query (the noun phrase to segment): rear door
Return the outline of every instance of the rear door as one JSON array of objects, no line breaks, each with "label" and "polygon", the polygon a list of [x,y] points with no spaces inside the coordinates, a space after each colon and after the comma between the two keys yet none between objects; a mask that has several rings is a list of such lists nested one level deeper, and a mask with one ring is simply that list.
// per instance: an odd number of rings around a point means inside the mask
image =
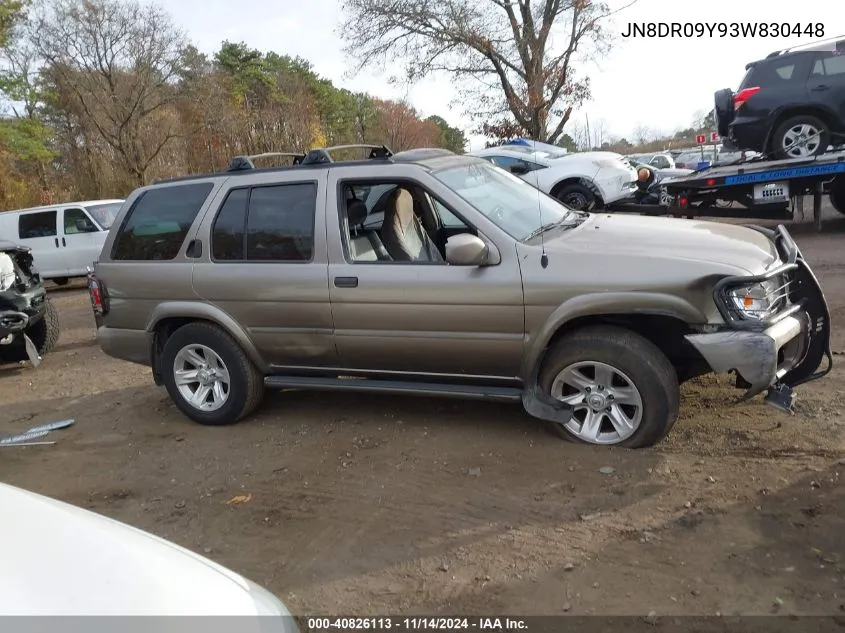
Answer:
[{"label": "rear door", "polygon": [[814,63],[808,86],[812,100],[818,102],[835,116],[838,121],[837,129],[841,132],[845,129],[845,50],[818,52]]},{"label": "rear door", "polygon": [[35,265],[42,277],[50,278],[67,276],[67,266],[59,235],[59,215],[58,210],[45,210],[21,213],[18,218],[18,240],[21,244],[31,248]]},{"label": "rear door", "polygon": [[102,245],[107,234],[100,230],[85,210],[79,207],[69,207],[61,210],[61,218],[60,225],[62,229],[61,243],[69,276],[81,276],[86,274],[86,270],[99,256]]},{"label": "rear door", "polygon": [[246,330],[265,362],[276,369],[283,366],[334,366],[337,360],[327,278],[326,235],[324,217],[326,170],[304,172],[270,173],[257,182],[251,178],[249,185],[235,186],[222,194],[209,211],[203,234],[211,234],[209,254],[195,261],[193,282],[195,292],[204,299],[224,310]]}]

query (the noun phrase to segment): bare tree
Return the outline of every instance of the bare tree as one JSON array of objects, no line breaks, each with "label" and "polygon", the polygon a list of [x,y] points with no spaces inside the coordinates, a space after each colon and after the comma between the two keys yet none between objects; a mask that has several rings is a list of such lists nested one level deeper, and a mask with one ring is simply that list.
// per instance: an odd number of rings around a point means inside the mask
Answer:
[{"label": "bare tree", "polygon": [[176,95],[173,84],[185,49],[185,36],[173,24],[169,16],[156,6],[115,0],[54,0],[37,7],[32,20],[33,41],[56,85],[75,105],[105,142],[112,148],[139,185],[146,184],[149,168],[169,142],[177,135],[175,119],[165,107],[175,103]]},{"label": "bare tree", "polygon": [[472,99],[472,114],[487,119],[499,119],[507,113],[533,138],[554,143],[559,139],[572,111],[590,97],[589,77],[577,75],[575,65],[592,55],[607,53],[613,38],[603,25],[613,13],[604,3],[586,0],[344,0],[345,19],[340,32],[347,38],[347,53],[359,60],[358,68],[399,58],[404,61],[408,77],[413,80],[435,72],[446,72],[463,80],[472,79],[474,88],[463,96]]},{"label": "bare tree", "polygon": [[654,137],[654,134],[650,128],[643,124],[639,124],[634,128],[633,135],[635,142],[639,145],[644,145],[651,141]]}]

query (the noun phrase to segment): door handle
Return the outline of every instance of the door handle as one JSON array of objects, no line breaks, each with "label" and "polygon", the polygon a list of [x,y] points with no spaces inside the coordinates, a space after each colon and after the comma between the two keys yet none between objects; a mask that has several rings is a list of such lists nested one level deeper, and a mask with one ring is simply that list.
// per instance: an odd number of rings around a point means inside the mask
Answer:
[{"label": "door handle", "polygon": [[59,248],[59,241],[57,236],[55,239],[54,237],[55,243],[56,248]]},{"label": "door handle", "polygon": [[62,241],[62,246],[65,247],[66,247],[66,240],[63,236]]},{"label": "door handle", "polygon": [[823,85],[819,85],[812,88],[812,91],[825,91],[830,89],[830,86],[822,84]]},{"label": "door handle", "polygon": [[358,285],[358,277],[334,277],[334,285],[339,288],[356,288]]}]

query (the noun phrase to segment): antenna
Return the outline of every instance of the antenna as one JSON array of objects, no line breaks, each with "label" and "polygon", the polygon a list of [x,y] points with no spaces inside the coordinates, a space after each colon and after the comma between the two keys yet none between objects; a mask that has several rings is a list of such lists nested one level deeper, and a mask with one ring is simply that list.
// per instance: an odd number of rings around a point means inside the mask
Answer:
[{"label": "antenna", "polygon": [[[540,235],[541,245],[541,257],[540,261],[542,269],[546,269],[548,265],[548,256],[545,249],[545,244],[544,231],[541,231]],[[537,188],[537,201],[538,211],[539,227],[542,228],[543,224],[542,210],[541,193],[539,188]],[[534,148],[536,151],[536,144]]]}]

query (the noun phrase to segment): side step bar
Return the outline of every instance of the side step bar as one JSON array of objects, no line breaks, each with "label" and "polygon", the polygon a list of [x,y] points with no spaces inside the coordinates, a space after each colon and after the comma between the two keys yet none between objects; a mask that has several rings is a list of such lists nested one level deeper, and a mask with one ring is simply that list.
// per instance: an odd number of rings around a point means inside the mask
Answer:
[{"label": "side step bar", "polygon": [[417,395],[499,401],[520,402],[522,397],[522,389],[514,387],[463,385],[359,378],[343,378],[271,375],[264,378],[265,387],[276,389],[302,389],[359,392],[372,392],[388,394]]}]

